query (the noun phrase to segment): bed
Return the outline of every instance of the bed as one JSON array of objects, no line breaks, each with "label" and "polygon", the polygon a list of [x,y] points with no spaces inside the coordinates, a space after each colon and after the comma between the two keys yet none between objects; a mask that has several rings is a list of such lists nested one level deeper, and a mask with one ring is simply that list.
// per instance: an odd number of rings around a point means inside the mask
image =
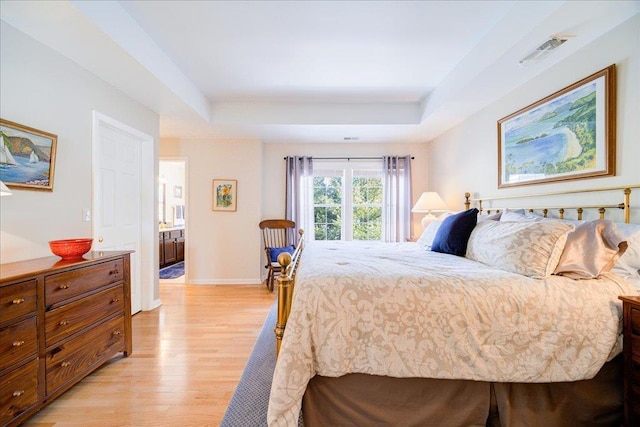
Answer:
[{"label": "bed", "polygon": [[[612,268],[636,274],[640,228],[628,227],[629,238],[612,232],[612,223],[601,220],[576,223],[566,220],[549,220],[526,211],[502,210],[498,221],[478,200],[474,202],[487,214],[478,222],[478,209],[469,207],[473,200],[467,195],[467,210],[428,228],[471,228],[461,256],[430,250],[442,245],[443,231],[435,230],[431,243],[315,242],[298,248],[292,257],[281,257],[286,273],[279,277],[278,356],[269,404],[268,425],[297,425],[301,407],[306,426],[325,425],[618,425],[622,424],[621,309],[617,296],[638,294],[634,281]],[[630,222],[629,189],[625,189],[625,202],[611,206],[624,210],[624,222]],[[588,247],[599,252],[585,257],[584,238],[590,238]],[[598,206],[601,217],[609,206]]]}]

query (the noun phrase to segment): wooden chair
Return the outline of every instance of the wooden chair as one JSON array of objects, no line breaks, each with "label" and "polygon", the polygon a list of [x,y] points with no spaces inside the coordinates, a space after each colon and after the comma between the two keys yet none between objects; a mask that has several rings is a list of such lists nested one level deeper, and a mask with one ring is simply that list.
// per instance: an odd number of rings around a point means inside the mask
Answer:
[{"label": "wooden chair", "polygon": [[260,222],[258,227],[262,230],[264,247],[267,262],[265,266],[268,270],[266,285],[269,290],[273,292],[275,277],[282,271],[281,267],[277,261],[277,257],[281,252],[286,251],[292,254],[297,244],[297,240],[296,225],[294,221],[282,219],[268,219]]}]

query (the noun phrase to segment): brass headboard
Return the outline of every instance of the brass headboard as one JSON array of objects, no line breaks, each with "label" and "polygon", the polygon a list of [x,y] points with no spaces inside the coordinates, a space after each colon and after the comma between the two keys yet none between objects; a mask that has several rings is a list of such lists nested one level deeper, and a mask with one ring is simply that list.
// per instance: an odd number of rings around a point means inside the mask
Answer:
[{"label": "brass headboard", "polygon": [[[535,198],[573,194],[581,194],[599,192],[610,192],[619,191],[623,194],[624,200],[617,204],[604,204],[594,205],[590,204],[580,205],[547,206],[547,205],[524,206],[516,207],[508,206],[509,209],[524,209],[530,211],[541,210],[546,218],[550,210],[557,210],[559,219],[564,219],[565,212],[568,210],[576,210],[578,220],[582,220],[584,210],[591,209],[598,209],[600,219],[604,219],[606,210],[609,209],[619,209],[624,211],[624,222],[629,224],[631,215],[630,197],[632,189],[639,189],[640,185],[631,185],[629,186],[600,188],[596,189],[577,190],[520,195],[502,196],[492,197],[472,198],[469,192],[465,193],[465,206],[468,210],[473,202],[477,203],[478,210],[482,213],[484,209],[483,202],[502,200],[509,200],[525,198]],[[499,207],[492,206],[487,210],[487,214],[493,211],[499,212],[507,207]]]}]

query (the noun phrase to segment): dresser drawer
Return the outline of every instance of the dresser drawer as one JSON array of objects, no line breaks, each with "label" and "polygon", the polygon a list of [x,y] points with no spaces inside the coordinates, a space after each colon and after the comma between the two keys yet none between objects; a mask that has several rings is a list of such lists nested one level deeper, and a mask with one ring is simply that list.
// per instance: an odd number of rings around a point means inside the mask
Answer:
[{"label": "dresser drawer", "polygon": [[36,285],[36,280],[29,280],[24,282],[15,284],[8,286],[0,287],[0,324],[11,319],[36,311],[36,298],[37,294]]},{"label": "dresser drawer", "polygon": [[37,354],[37,339],[36,318],[32,317],[17,323],[6,327],[0,330],[0,370],[4,370],[11,365]]},{"label": "dresser drawer", "polygon": [[0,383],[0,425],[5,425],[13,418],[17,416],[37,403],[37,388],[38,366],[38,360],[36,359],[23,366],[7,374]]},{"label": "dresser drawer", "polygon": [[118,317],[97,326],[46,353],[46,392],[48,396],[77,376],[84,376],[119,352],[124,351],[125,343],[124,317]]},{"label": "dresser drawer", "polygon": [[101,320],[112,316],[116,314],[122,314],[124,309],[124,294],[122,285],[114,287],[65,305],[45,313],[46,346],[48,347],[82,329],[88,327]]},{"label": "dresser drawer", "polygon": [[80,295],[110,284],[118,282],[123,280],[123,270],[122,259],[107,262],[84,268],[74,270],[52,275],[45,278],[45,304],[47,308],[63,301]]}]

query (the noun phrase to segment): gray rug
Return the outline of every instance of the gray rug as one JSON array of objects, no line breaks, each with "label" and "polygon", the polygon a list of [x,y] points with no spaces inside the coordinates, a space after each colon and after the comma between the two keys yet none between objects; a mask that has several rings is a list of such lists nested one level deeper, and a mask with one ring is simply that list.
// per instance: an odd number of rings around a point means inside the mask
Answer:
[{"label": "gray rug", "polygon": [[[256,427],[267,426],[267,413],[269,397],[276,360],[275,355],[275,339],[274,330],[277,319],[277,300],[269,312],[235,391],[221,423],[221,427]],[[298,425],[302,427],[302,416]]]}]

